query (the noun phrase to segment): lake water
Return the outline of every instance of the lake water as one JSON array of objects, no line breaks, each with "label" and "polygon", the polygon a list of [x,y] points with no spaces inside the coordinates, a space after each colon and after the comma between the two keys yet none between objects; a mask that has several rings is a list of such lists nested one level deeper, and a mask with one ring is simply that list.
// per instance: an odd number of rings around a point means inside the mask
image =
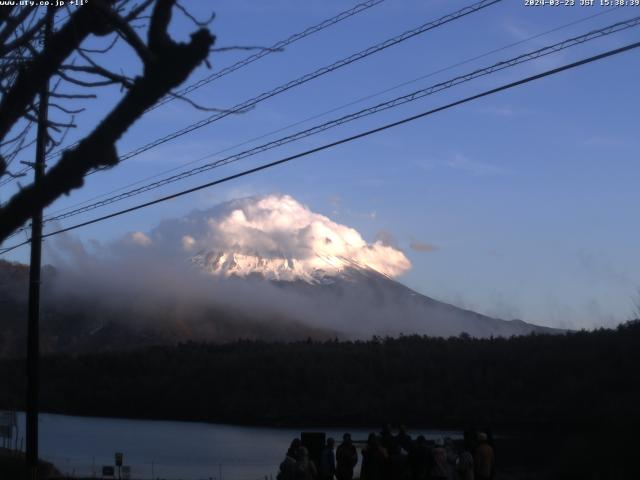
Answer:
[{"label": "lake water", "polygon": [[[343,429],[309,428],[282,429],[188,422],[155,421],[67,416],[41,413],[39,422],[40,436],[40,457],[55,464],[64,474],[92,476],[95,471],[97,478],[101,478],[102,465],[114,465],[114,452],[124,453],[124,464],[131,466],[131,477],[135,479],[150,479],[154,478],[171,479],[261,480],[272,475],[274,479],[281,461],[292,439],[300,436],[301,431],[323,431],[337,440],[342,439]],[[423,434],[429,439],[447,436],[458,439],[461,432],[429,431],[410,431],[412,435]],[[349,429],[355,441],[366,440],[369,432],[377,429]],[[25,430],[25,414],[19,414],[19,436],[23,437]]]}]

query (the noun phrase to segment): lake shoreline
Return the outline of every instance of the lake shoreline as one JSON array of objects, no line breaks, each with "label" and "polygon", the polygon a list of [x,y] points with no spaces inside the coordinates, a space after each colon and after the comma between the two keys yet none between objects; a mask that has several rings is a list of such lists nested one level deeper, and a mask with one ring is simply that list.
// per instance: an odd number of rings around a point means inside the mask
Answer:
[{"label": "lake shoreline", "polygon": [[[344,432],[350,432],[360,449],[369,432],[380,432],[381,426],[352,427],[344,426],[282,426],[276,427],[221,424],[167,420],[137,420],[109,417],[72,416],[42,413],[40,425],[41,459],[55,466],[62,473],[85,477],[105,465],[112,465],[114,452],[125,452],[125,464],[131,465],[141,478],[146,478],[155,465],[155,471],[166,477],[208,478],[214,469],[223,468],[229,478],[250,474],[258,478],[264,478],[264,474],[275,474],[292,439],[301,435],[302,431],[322,432],[339,440]],[[504,480],[570,478],[568,474],[577,470],[583,473],[583,478],[611,478],[587,476],[593,469],[600,470],[614,466],[624,472],[636,466],[627,462],[635,458],[632,448],[637,431],[632,424],[626,429],[611,425],[608,429],[561,431],[492,430],[498,468]],[[424,430],[408,424],[408,432],[414,439],[422,433],[432,445],[436,438],[451,437],[458,448],[462,448],[463,429],[457,428],[445,430],[435,429]],[[23,435],[25,418],[24,414],[18,413],[19,430]],[[628,475],[620,478],[640,478]]]},{"label": "lake shoreline", "polygon": [[[597,419],[590,422],[579,421],[533,422],[501,422],[497,423],[468,421],[450,422],[388,422],[381,418],[378,422],[373,421],[317,422],[288,420],[284,419],[275,421],[270,419],[260,422],[253,418],[249,421],[237,421],[226,419],[205,419],[181,416],[169,417],[138,416],[128,415],[105,415],[97,413],[84,413],[66,409],[56,410],[47,409],[39,413],[45,415],[57,415],[100,420],[128,420],[146,422],[165,422],[203,424],[218,426],[286,430],[293,429],[312,430],[331,429],[365,429],[377,424],[377,430],[382,429],[387,423],[395,427],[403,425],[415,430],[422,430],[463,431],[467,430],[488,429],[502,436],[516,436],[520,434],[539,434],[552,432],[556,435],[573,431],[578,432],[601,428],[605,423]],[[0,411],[13,409],[0,405]],[[23,409],[15,411],[19,413],[24,413]],[[611,425],[609,421],[605,424]]]}]

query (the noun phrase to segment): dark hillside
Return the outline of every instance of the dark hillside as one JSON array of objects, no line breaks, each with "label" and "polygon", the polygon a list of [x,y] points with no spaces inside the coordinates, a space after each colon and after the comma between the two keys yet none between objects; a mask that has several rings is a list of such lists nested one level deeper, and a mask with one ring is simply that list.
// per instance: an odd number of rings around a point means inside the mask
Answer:
[{"label": "dark hillside", "polygon": [[[61,355],[47,356],[43,363],[42,408],[47,411],[87,415],[194,420],[257,424],[378,424],[383,421],[429,426],[460,426],[478,424],[511,427],[552,428],[566,426],[639,422],[640,393],[640,323],[629,323],[614,330],[478,340],[463,337],[447,339],[412,336],[359,342],[318,342],[274,343],[243,341],[221,345],[188,343],[173,347],[154,347],[137,351],[77,356]],[[0,361],[0,377],[6,382],[0,392],[0,407],[21,408],[24,389],[23,360]]]}]

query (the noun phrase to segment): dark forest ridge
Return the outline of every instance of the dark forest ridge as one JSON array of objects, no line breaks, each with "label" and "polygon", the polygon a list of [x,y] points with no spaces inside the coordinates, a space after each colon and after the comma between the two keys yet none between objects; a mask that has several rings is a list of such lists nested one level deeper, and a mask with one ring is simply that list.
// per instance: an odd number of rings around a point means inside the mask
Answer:
[{"label": "dark forest ridge", "polygon": [[[279,425],[372,425],[385,421],[435,427],[482,425],[547,428],[607,423],[640,424],[640,373],[636,367],[640,362],[640,325],[636,320],[612,330],[493,339],[406,337],[378,338],[365,342],[320,342],[272,343],[245,340],[223,345],[189,343],[173,347],[154,347],[136,351],[75,356],[54,354],[43,361],[42,409],[52,412],[82,415]],[[24,360],[1,360],[0,371],[5,387],[0,392],[0,408],[23,408]]]}]

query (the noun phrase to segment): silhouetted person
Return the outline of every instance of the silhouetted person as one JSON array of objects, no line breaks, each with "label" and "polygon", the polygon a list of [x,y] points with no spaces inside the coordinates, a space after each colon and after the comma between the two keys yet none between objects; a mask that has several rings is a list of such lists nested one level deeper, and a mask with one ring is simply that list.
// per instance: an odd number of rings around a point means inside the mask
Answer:
[{"label": "silhouetted person", "polygon": [[405,425],[401,425],[398,433],[396,437],[396,444],[400,446],[407,453],[409,453],[412,447],[412,440],[411,436],[407,433]]},{"label": "silhouetted person", "polygon": [[362,451],[362,466],[360,480],[380,480],[384,478],[384,472],[387,464],[388,456],[386,449],[382,447],[377,437],[374,433],[370,433],[367,444]]},{"label": "silhouetted person", "polygon": [[314,463],[309,458],[309,453],[307,448],[303,446],[298,448],[296,456],[295,476],[295,480],[315,480],[318,476],[318,472],[316,467]]},{"label": "silhouetted person", "polygon": [[379,442],[383,448],[385,448],[389,454],[394,454],[398,446],[396,440],[394,436],[391,431],[391,426],[387,424],[383,429],[381,433]]},{"label": "silhouetted person", "polygon": [[450,466],[448,462],[446,449],[444,447],[444,443],[443,439],[437,439],[434,447],[431,452],[432,460],[431,474],[430,478],[436,480],[448,480],[451,478],[450,471]]},{"label": "silhouetted person", "polygon": [[296,456],[297,450],[300,445],[300,440],[296,438],[292,442],[289,448],[286,453],[285,459],[280,465],[279,472],[276,476],[277,480],[296,480],[296,467],[297,463]]},{"label": "silhouetted person", "polygon": [[410,436],[408,435],[404,426],[400,426],[399,430],[397,435],[393,436],[387,426],[383,432],[385,440],[383,446],[388,449],[389,458],[385,474],[385,478],[389,480],[403,480],[407,479],[409,475],[408,454],[412,447],[412,441]]},{"label": "silhouetted person", "polygon": [[287,452],[287,456],[289,456],[293,458],[296,458],[297,453],[298,449],[301,445],[301,440],[298,438],[294,438],[291,443],[289,448]]},{"label": "silhouetted person", "polygon": [[429,465],[430,467],[429,460],[430,452],[425,438],[423,435],[419,435],[414,443],[413,441],[408,457],[408,463],[410,474],[410,478],[413,480],[425,480],[430,470]]},{"label": "silhouetted person", "polygon": [[320,476],[318,477],[322,480],[333,480],[336,472],[336,465],[334,452],[334,448],[335,442],[333,438],[329,437],[326,442],[326,444],[321,453],[320,459],[319,472]]},{"label": "silhouetted person", "polygon": [[474,455],[475,480],[488,480],[492,478],[495,466],[495,461],[493,448],[489,444],[487,434],[480,432],[477,436],[478,445],[475,450]]},{"label": "silhouetted person", "polygon": [[455,466],[455,470],[456,474],[458,480],[475,480],[474,475],[474,461],[473,456],[471,452],[470,442],[466,439],[461,450],[458,455]]},{"label": "silhouetted person", "polygon": [[400,449],[395,437],[391,431],[391,427],[388,423],[381,432],[379,441],[381,446],[386,450],[388,456],[384,466],[382,478],[386,480],[395,480],[398,475],[398,456],[400,452]]},{"label": "silhouetted person", "polygon": [[358,459],[357,449],[353,444],[350,434],[346,433],[343,436],[343,441],[336,451],[336,476],[338,480],[352,480],[354,467],[357,465]]},{"label": "silhouetted person", "polygon": [[455,471],[455,467],[458,458],[458,454],[455,448],[453,441],[450,437],[445,437],[444,442],[444,447],[446,452],[447,460],[449,467],[450,476],[452,476],[451,473]]}]

